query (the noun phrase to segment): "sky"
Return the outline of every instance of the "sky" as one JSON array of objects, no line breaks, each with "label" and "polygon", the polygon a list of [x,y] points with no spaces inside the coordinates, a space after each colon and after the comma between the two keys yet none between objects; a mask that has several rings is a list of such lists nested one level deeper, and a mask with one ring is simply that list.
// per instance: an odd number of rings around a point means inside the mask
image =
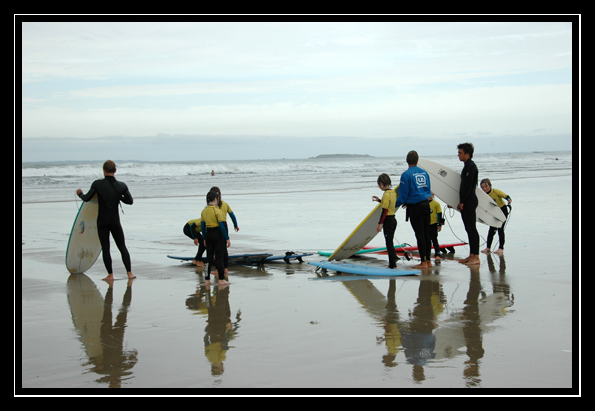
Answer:
[{"label": "sky", "polygon": [[138,160],[222,160],[312,157],[321,154],[344,153],[382,156],[403,155],[412,149],[434,155],[456,151],[456,144],[470,140],[479,152],[503,152],[571,150],[573,134],[572,97],[573,65],[573,31],[579,28],[570,22],[121,22],[16,22],[15,27],[15,59],[21,58],[21,125],[19,121],[19,106],[15,106],[15,136],[21,133],[21,161],[64,161],[113,159]]}]

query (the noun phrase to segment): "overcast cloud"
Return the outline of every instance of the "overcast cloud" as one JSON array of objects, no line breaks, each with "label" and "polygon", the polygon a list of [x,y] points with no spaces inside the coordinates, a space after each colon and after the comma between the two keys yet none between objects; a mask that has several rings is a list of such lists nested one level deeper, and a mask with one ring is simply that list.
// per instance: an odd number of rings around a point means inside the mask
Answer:
[{"label": "overcast cloud", "polygon": [[[304,157],[286,149],[305,137],[312,156],[318,155],[314,138],[325,138],[337,152],[390,155],[381,149],[383,139],[408,151],[425,141],[449,143],[463,139],[475,142],[479,152],[482,147],[499,152],[550,149],[572,149],[572,31],[578,29],[568,22],[496,23],[181,23],[23,22],[22,27],[22,133],[23,161],[95,159],[104,157],[134,159],[192,159],[207,139],[219,139],[221,146],[202,150],[202,156],[225,160],[226,142],[234,142],[236,149],[226,148],[229,158],[251,158],[254,147],[261,158]],[[167,135],[170,146],[154,142]],[[65,151],[66,138],[78,140]],[[126,153],[108,154],[126,148]]]}]

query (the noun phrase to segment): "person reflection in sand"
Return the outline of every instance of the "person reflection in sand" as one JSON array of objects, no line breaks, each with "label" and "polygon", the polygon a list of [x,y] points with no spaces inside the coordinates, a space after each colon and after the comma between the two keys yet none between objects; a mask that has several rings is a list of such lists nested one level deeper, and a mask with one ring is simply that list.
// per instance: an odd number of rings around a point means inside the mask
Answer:
[{"label": "person reflection in sand", "polygon": [[229,297],[230,289],[227,287],[220,288],[214,290],[212,295],[207,292],[205,296],[208,309],[208,316],[204,339],[205,349],[205,355],[211,364],[211,375],[216,376],[223,374],[224,370],[224,363],[229,346],[229,342],[237,336],[238,325],[241,320],[241,312],[239,309],[236,315],[236,322],[231,322],[231,312],[229,302]]},{"label": "person reflection in sand", "polygon": [[110,285],[106,294],[104,304],[104,311],[101,326],[101,341],[103,348],[103,358],[101,362],[96,362],[93,370],[95,373],[106,375],[97,381],[108,383],[110,388],[120,388],[123,379],[130,376],[133,373],[129,370],[138,362],[136,350],[124,350],[124,331],[126,327],[127,314],[132,298],[132,280],[128,280],[128,284],[123,298],[122,305],[119,311],[114,324],[112,325],[113,284]]},{"label": "person reflection in sand", "polygon": [[433,331],[436,326],[436,313],[432,304],[434,291],[434,287],[439,287],[439,283],[429,280],[422,279],[420,282],[417,301],[411,313],[411,320],[404,323],[401,329],[403,346],[407,362],[413,366],[412,373],[414,381],[421,382],[425,380],[425,376],[424,367],[428,360],[435,358],[435,354],[436,338]]},{"label": "person reflection in sand", "polygon": [[506,264],[504,256],[498,256],[498,269],[496,269],[496,265],[491,254],[487,255],[488,268],[491,276],[493,295],[499,295],[501,299],[499,306],[501,306],[501,312],[505,315],[510,312],[515,312],[509,309],[514,305],[514,293],[512,293],[510,285],[506,278]]},{"label": "person reflection in sand", "polygon": [[479,267],[470,267],[470,277],[469,288],[462,313],[463,327],[463,333],[467,350],[466,352],[469,358],[465,363],[465,367],[463,373],[465,381],[467,387],[479,387],[481,383],[479,365],[480,359],[484,357],[483,338],[483,333],[480,327],[481,321],[481,317],[479,311],[479,297],[482,292],[480,280]]},{"label": "person reflection in sand", "polygon": [[74,325],[89,359],[83,366],[91,366],[90,371],[102,376],[97,382],[108,383],[110,388],[120,388],[122,379],[132,374],[129,370],[137,363],[137,350],[123,350],[124,331],[126,324],[128,307],[130,306],[132,297],[132,280],[129,280],[123,299],[122,306],[117,315],[115,323],[112,327],[113,281],[109,286],[104,299],[92,280],[84,274],[76,274],[69,277],[67,284],[67,295]]}]

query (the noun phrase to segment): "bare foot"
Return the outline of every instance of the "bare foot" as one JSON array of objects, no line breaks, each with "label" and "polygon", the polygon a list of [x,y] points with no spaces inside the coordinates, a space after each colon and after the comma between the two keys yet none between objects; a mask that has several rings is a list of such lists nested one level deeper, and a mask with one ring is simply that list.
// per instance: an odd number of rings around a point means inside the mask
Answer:
[{"label": "bare foot", "polygon": [[487,254],[489,254],[491,252],[490,248],[487,248],[483,250],[480,252]]},{"label": "bare foot", "polygon": [[219,286],[225,286],[231,284],[230,282],[223,280],[219,280]]},{"label": "bare foot", "polygon": [[421,269],[429,268],[431,266],[428,266],[428,262],[427,261],[425,262],[421,262],[420,264],[412,266],[412,268],[416,268]]},{"label": "bare foot", "polygon": [[465,263],[464,264],[468,266],[475,265],[480,265],[480,260],[478,255],[471,255],[467,262]]},{"label": "bare foot", "polygon": [[137,277],[130,272],[127,272],[128,278],[131,279],[133,279]]},{"label": "bare foot", "polygon": [[113,282],[114,280],[113,273],[111,273],[106,277],[101,280],[108,282]]},{"label": "bare foot", "polygon": [[468,262],[471,258],[471,256],[468,257],[464,259],[462,259],[456,260],[460,263],[463,264],[467,264]]},{"label": "bare foot", "polygon": [[504,251],[504,250],[500,248],[493,253],[496,254],[502,256]]}]

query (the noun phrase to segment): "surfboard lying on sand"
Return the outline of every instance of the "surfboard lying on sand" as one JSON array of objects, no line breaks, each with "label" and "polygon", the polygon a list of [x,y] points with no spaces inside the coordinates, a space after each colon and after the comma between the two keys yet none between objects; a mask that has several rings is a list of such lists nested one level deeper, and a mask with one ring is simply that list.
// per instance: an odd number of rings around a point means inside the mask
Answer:
[{"label": "surfboard lying on sand", "polygon": [[72,274],[80,274],[92,267],[101,252],[101,246],[97,231],[98,201],[97,195],[94,195],[90,201],[82,203],[76,216],[72,227],[67,247],[65,261],[67,270]]},{"label": "surfboard lying on sand", "polygon": [[[338,248],[328,258],[329,261],[336,260],[341,260],[350,257],[359,251],[373,239],[378,234],[377,229],[381,214],[382,211],[381,204],[378,204],[364,219]],[[398,194],[399,187],[398,186],[393,190]]]},{"label": "surfboard lying on sand", "polygon": [[[417,165],[427,171],[430,176],[431,189],[434,194],[443,201],[456,210],[460,200],[459,191],[461,180],[460,172],[456,171],[431,160],[420,158]],[[501,227],[506,218],[497,203],[478,186],[476,188],[476,195],[478,199],[478,205],[476,211],[476,220],[487,225],[494,227]]]},{"label": "surfboard lying on sand", "polygon": [[[359,255],[369,253],[379,253],[386,252],[387,248],[388,247],[375,247],[363,246],[365,247],[361,250],[357,251],[354,255]],[[333,254],[333,252],[331,251],[320,250],[317,253],[322,256],[329,256]],[[406,247],[406,244],[402,244],[394,247],[397,248]]]},{"label": "surfboard lying on sand", "polygon": [[269,262],[273,261],[282,260],[286,262],[288,264],[290,264],[292,259],[297,259],[300,263],[303,262],[303,257],[313,255],[310,253],[297,254],[293,253],[287,253],[284,255],[272,256],[265,258],[265,262]]},{"label": "surfboard lying on sand", "polygon": [[[274,256],[268,253],[259,253],[257,254],[251,254],[229,255],[228,258],[230,262],[241,264],[260,264],[273,261],[282,260],[289,264],[291,259],[295,259],[301,262],[303,262],[302,258],[313,254],[306,253],[300,254],[290,254]],[[195,257],[179,256],[167,255],[168,258],[186,261],[194,260]],[[203,256],[202,260],[206,263],[207,258]]]},{"label": "surfboard lying on sand", "polygon": [[422,272],[418,270],[402,269],[392,269],[360,264],[356,264],[337,262],[309,262],[308,264],[316,266],[327,270],[331,270],[343,273],[347,273],[359,275],[390,277],[397,276],[416,275]]},{"label": "surfboard lying on sand", "polygon": [[[237,263],[258,263],[262,261],[268,257],[272,256],[272,254],[264,253],[252,253],[254,254],[249,254],[229,255],[228,258],[230,262]],[[166,255],[168,258],[180,260],[189,261],[194,260],[195,257]],[[203,256],[202,260],[205,262],[207,261],[207,258]]]},{"label": "surfboard lying on sand", "polygon": [[[462,243],[442,244],[440,245],[440,249],[449,249],[449,251],[454,252],[454,247],[459,246],[467,245],[467,243],[460,242]],[[419,247],[415,246],[395,246],[395,251],[417,251]],[[369,246],[364,246],[365,251],[383,254],[387,254],[386,247],[383,249],[374,248]]]}]

